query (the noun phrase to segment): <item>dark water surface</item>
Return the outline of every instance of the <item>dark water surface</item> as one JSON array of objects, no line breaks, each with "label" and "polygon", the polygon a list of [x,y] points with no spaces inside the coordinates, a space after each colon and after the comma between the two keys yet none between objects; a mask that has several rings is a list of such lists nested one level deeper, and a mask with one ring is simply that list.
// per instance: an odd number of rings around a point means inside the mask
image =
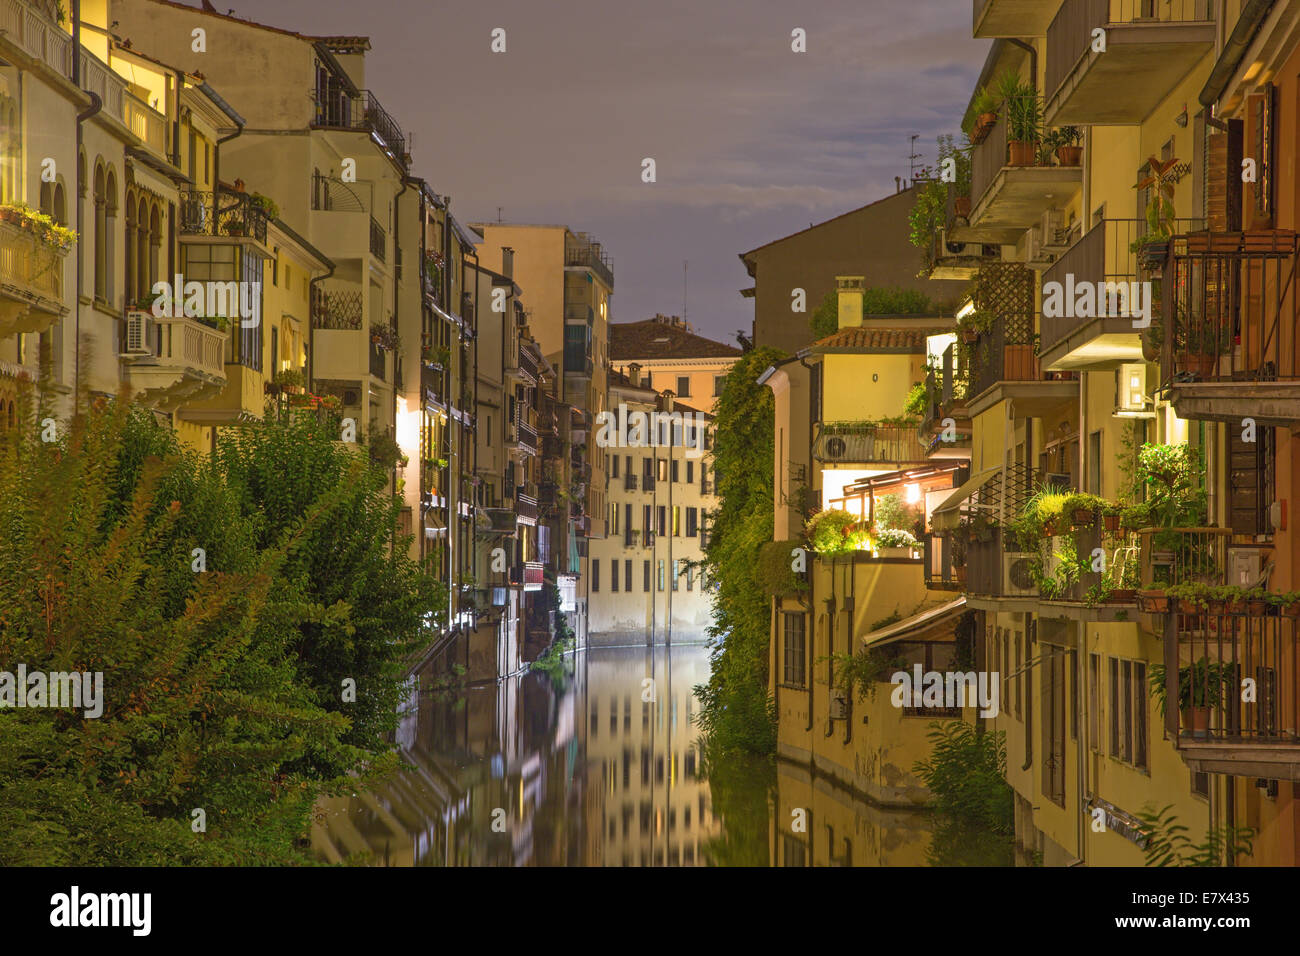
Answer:
[{"label": "dark water surface", "polygon": [[[705,769],[699,756],[694,686],[708,679],[710,653],[701,644],[660,647],[594,648],[570,656],[564,679],[535,673],[485,686],[447,689],[423,673],[418,703],[404,714],[398,738],[409,768],[368,791],[324,801],[312,837],[314,851],[324,860],[357,864],[458,866],[925,865],[931,863],[987,862],[976,838],[944,832],[929,814],[877,808],[782,761],[735,761]],[[790,833],[791,807],[807,808],[808,829],[800,834]]]}]

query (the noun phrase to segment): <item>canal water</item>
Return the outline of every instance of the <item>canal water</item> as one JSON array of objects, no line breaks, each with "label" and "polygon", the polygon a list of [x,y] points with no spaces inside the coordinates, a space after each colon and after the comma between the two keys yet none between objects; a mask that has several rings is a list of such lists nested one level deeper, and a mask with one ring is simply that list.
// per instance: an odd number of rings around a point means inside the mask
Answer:
[{"label": "canal water", "polygon": [[[929,813],[878,808],[784,761],[742,760],[707,766],[700,756],[695,688],[709,677],[709,650],[703,645],[592,648],[567,657],[567,674],[533,673],[487,686],[457,687],[422,672],[414,704],[404,713],[397,739],[408,767],[375,787],[321,802],[312,834],[313,851],[323,861],[355,865],[480,866],[918,865],[1003,862],[989,859],[978,838],[948,832]],[[803,832],[790,832],[793,808],[806,810]]]}]

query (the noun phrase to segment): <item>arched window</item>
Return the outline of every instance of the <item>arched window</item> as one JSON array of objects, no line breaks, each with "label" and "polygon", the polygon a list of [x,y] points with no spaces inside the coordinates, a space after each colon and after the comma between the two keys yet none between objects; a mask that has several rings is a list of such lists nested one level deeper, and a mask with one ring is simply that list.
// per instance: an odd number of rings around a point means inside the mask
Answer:
[{"label": "arched window", "polygon": [[106,301],[112,303],[115,296],[114,277],[116,262],[114,238],[118,208],[116,175],[109,167],[106,177],[106,202],[105,219],[106,223],[105,252],[106,276]]},{"label": "arched window", "polygon": [[159,262],[159,255],[162,243],[161,215],[159,206],[156,202],[151,205],[149,224],[149,251],[148,264],[149,268],[148,283],[150,288],[158,280]]},{"label": "arched window", "polygon": [[94,295],[96,299],[103,300],[107,299],[107,207],[105,174],[103,166],[97,161],[95,165],[92,194],[94,207]]},{"label": "arched window", "polygon": [[52,215],[53,199],[53,194],[51,184],[43,181],[40,188],[39,205],[39,211],[46,215]]},{"label": "arched window", "polygon": [[125,284],[124,291],[128,308],[132,306],[143,296],[144,292],[137,270],[138,256],[136,237],[136,225],[138,221],[136,193],[129,185],[126,190],[125,241],[124,248]]},{"label": "arched window", "polygon": [[55,184],[53,198],[52,215],[58,224],[66,227],[68,223],[66,204],[65,182],[61,179]]}]

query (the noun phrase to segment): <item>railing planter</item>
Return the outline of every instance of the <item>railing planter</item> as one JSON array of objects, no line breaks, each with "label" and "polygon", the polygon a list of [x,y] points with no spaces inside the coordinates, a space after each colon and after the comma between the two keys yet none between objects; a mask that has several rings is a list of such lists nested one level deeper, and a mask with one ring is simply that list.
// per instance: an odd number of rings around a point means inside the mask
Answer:
[{"label": "railing planter", "polygon": [[1171,600],[1164,590],[1153,590],[1140,590],[1135,593],[1139,609],[1142,613],[1159,614],[1169,613]]},{"label": "railing planter", "polygon": [[1097,516],[1094,511],[1084,508],[1077,508],[1072,511],[1073,528],[1081,528],[1090,527],[1095,524]]},{"label": "railing planter", "polygon": [[961,196],[960,195],[954,198],[954,210],[957,217],[965,219],[968,218],[971,210],[971,199],[969,195]]},{"label": "railing planter", "polygon": [[996,124],[998,117],[996,112],[981,113],[976,117],[976,121],[971,134],[971,142],[977,145],[983,142],[988,136]]},{"label": "railing planter", "polygon": [[1008,149],[1009,157],[1008,166],[1032,166],[1037,165],[1037,150],[1035,142],[1008,141]]},{"label": "railing planter", "polygon": [[1056,148],[1055,154],[1061,166],[1066,167],[1080,167],[1081,163],[1083,148],[1077,145],[1063,145]]}]

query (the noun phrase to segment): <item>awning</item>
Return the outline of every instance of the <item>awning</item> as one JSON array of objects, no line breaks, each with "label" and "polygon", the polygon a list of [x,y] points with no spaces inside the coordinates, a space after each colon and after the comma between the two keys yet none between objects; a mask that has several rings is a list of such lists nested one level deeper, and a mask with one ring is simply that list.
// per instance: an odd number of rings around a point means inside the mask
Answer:
[{"label": "awning", "polygon": [[975,474],[933,511],[931,517],[931,525],[934,530],[952,530],[956,528],[960,519],[960,510],[962,505],[991,477],[997,474],[1001,469],[994,467]]},{"label": "awning", "polygon": [[862,637],[863,647],[873,647],[901,640],[931,641],[951,638],[961,615],[965,611],[966,599],[964,595],[953,601],[940,605],[881,629],[870,632]]}]

